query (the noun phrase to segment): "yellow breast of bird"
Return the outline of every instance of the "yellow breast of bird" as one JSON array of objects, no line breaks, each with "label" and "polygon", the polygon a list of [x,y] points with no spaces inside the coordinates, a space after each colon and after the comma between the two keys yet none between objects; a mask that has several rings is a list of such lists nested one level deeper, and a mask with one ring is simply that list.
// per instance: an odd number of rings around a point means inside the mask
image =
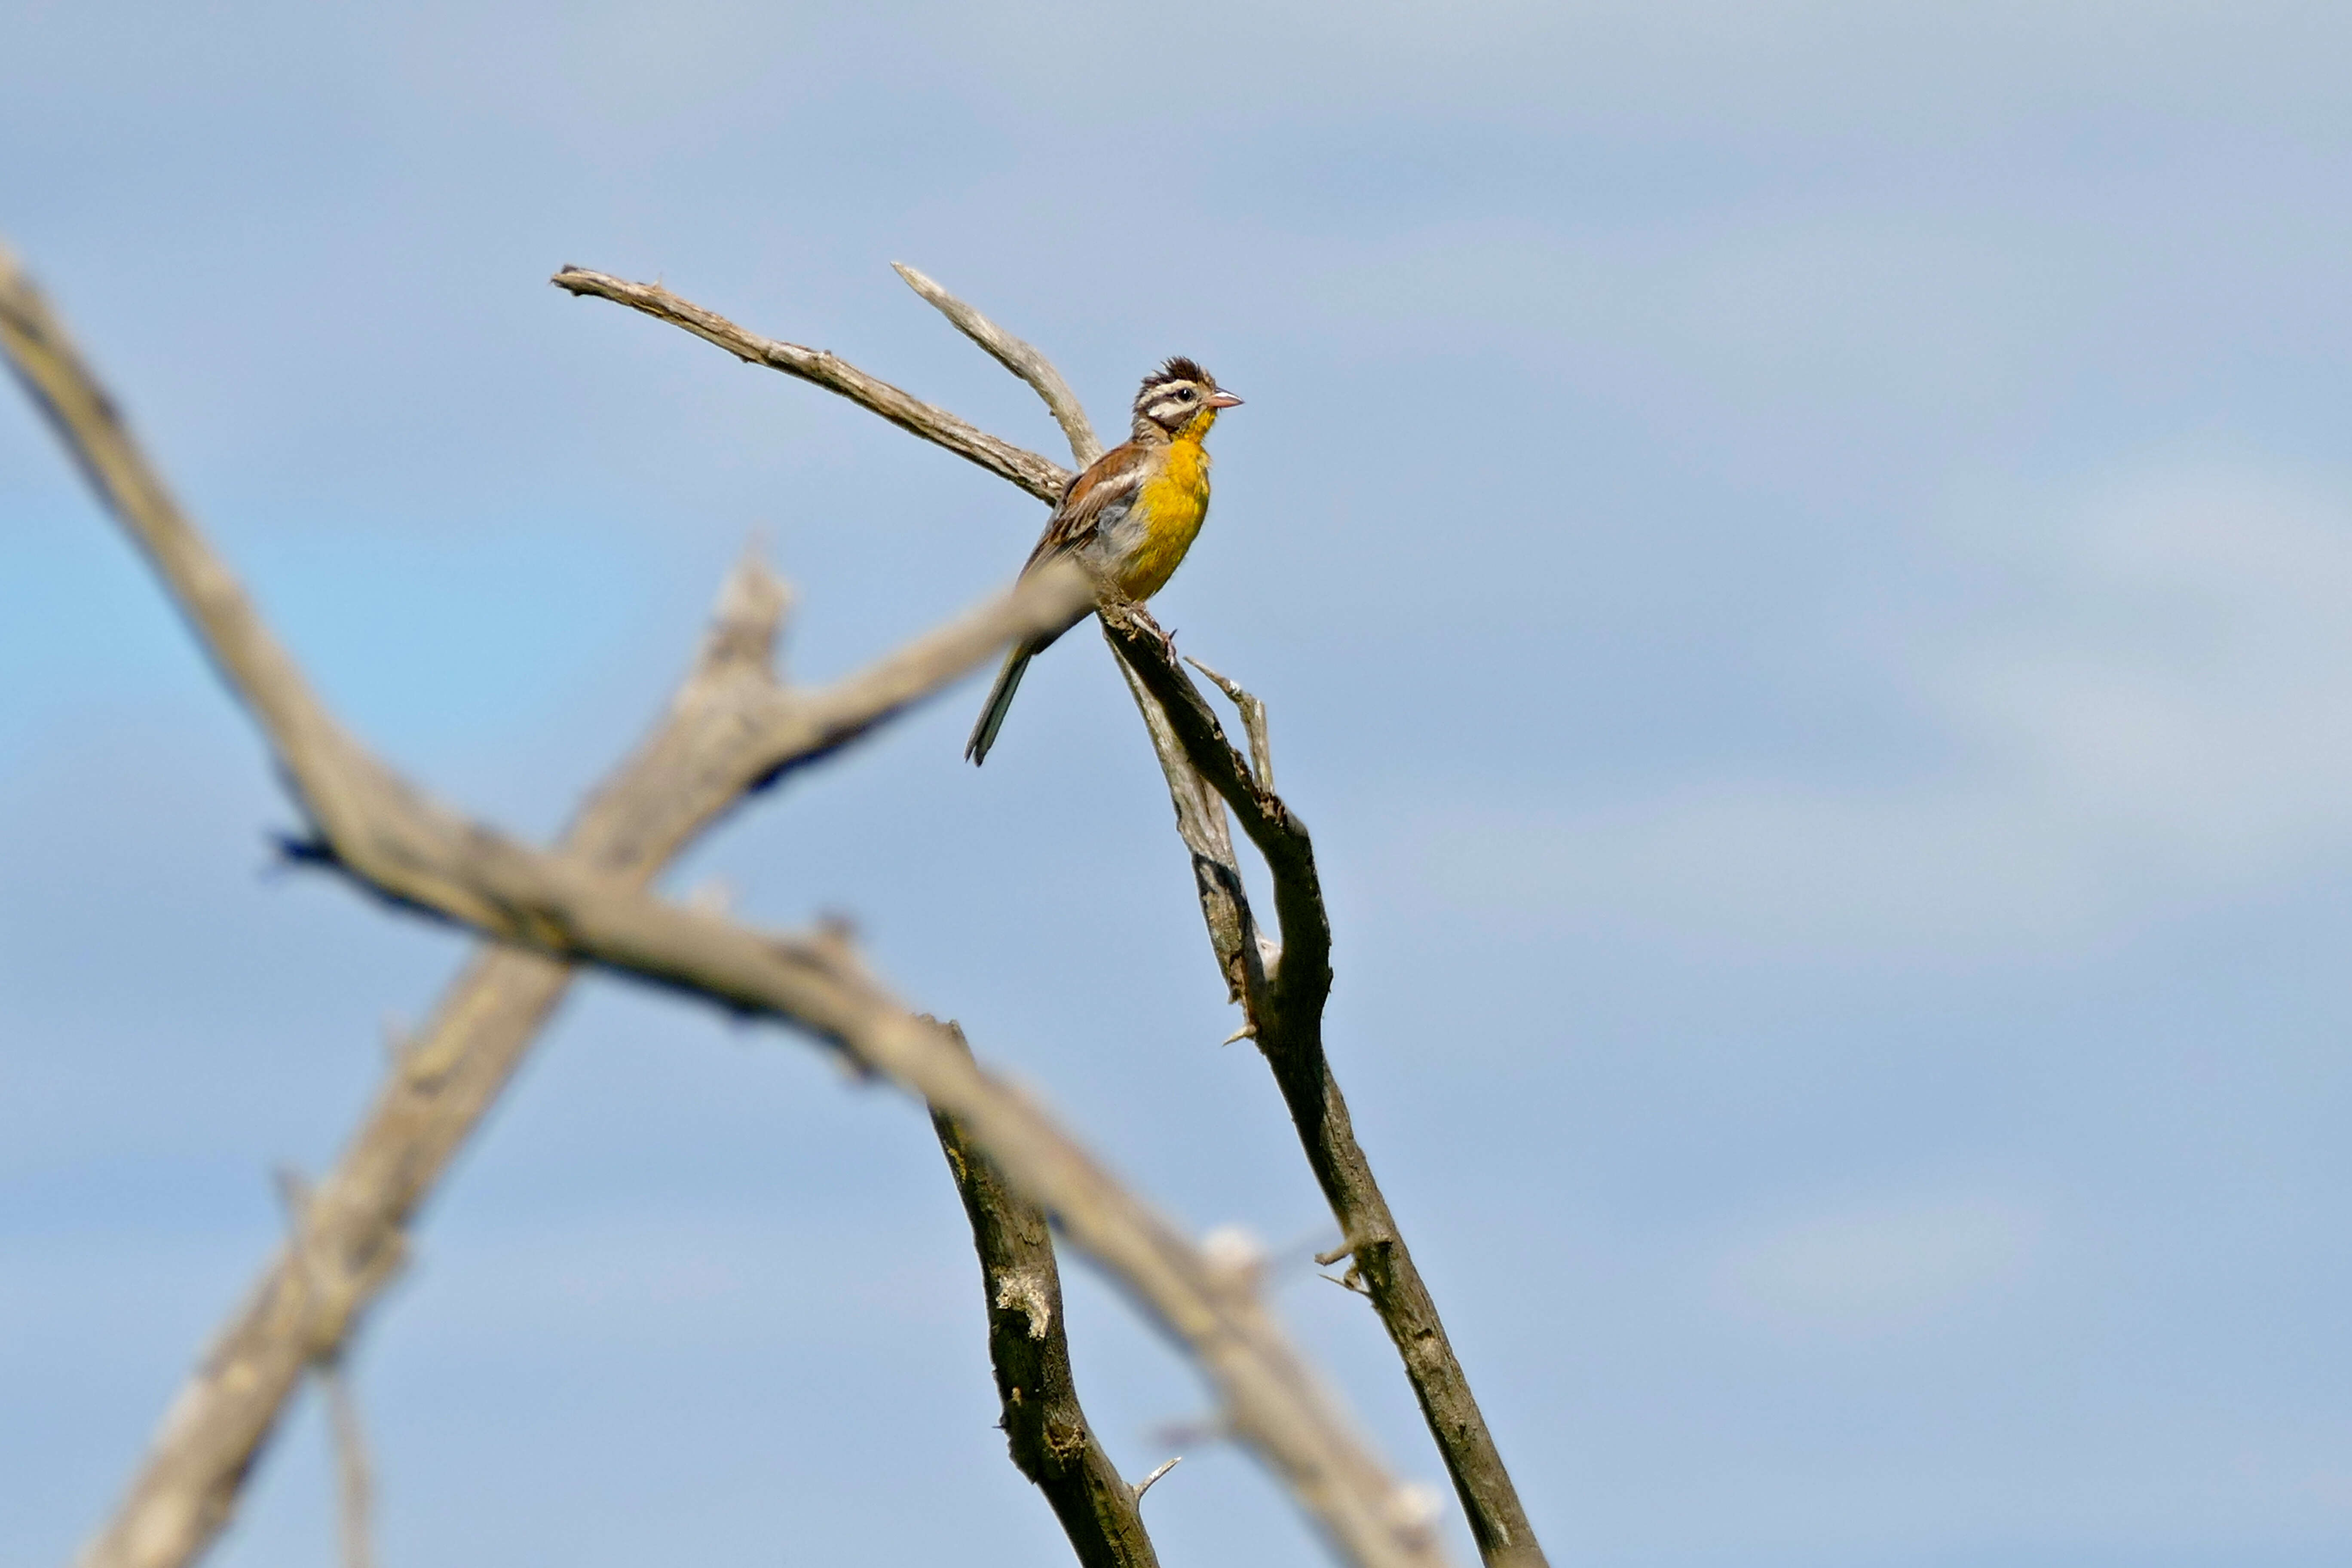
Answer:
[{"label": "yellow breast of bird", "polygon": [[1144,525],[1137,547],[1120,563],[1117,579],[1120,592],[1133,600],[1148,599],[1166,584],[1188,552],[1205,519],[1210,493],[1208,453],[1197,440],[1180,439],[1171,445],[1159,472],[1139,488],[1135,502]]}]

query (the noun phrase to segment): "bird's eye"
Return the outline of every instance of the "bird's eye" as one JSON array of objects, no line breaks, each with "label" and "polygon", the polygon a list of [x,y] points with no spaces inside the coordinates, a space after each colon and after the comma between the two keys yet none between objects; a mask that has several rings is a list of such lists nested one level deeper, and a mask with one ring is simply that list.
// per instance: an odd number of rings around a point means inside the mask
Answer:
[{"label": "bird's eye", "polygon": [[1194,401],[1197,395],[1193,388],[1187,387],[1180,390],[1178,395],[1180,400],[1189,403]]}]

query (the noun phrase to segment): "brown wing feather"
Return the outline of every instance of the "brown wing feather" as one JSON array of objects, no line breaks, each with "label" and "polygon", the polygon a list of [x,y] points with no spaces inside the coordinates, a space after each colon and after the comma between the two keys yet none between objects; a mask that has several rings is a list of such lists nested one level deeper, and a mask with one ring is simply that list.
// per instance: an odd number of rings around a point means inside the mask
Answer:
[{"label": "brown wing feather", "polygon": [[1105,453],[1073,482],[1048,521],[1045,530],[1023,569],[1024,574],[1045,561],[1084,544],[1097,531],[1107,513],[1123,510],[1143,485],[1151,464],[1152,448],[1129,441]]},{"label": "brown wing feather", "polygon": [[[1071,484],[1023,569],[1024,575],[1047,560],[1083,549],[1107,521],[1114,519],[1133,502],[1155,465],[1154,450],[1133,441],[1106,452]],[[1058,638],[1060,630],[1034,635],[1012,649],[968,742],[965,755],[976,764],[982,763],[992,746],[1030,659]]]}]

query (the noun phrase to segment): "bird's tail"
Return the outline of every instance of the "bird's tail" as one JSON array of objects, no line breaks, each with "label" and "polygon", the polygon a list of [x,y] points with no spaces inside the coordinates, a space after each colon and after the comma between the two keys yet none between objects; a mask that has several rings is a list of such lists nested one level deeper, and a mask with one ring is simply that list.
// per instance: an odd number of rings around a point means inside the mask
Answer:
[{"label": "bird's tail", "polygon": [[968,741],[965,755],[975,766],[982,764],[993,744],[1027,667],[1039,648],[1021,644],[1012,648],[992,689],[986,704]]}]

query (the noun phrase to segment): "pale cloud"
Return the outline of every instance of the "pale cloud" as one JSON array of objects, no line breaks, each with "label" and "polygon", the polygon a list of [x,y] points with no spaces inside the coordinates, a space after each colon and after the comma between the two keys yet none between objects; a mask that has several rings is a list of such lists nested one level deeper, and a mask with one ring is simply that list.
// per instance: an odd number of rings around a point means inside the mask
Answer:
[{"label": "pale cloud", "polygon": [[1804,771],[1727,768],[1675,781],[1650,795],[1554,810],[1497,806],[1432,826],[1423,865],[1440,893],[1479,910],[1812,950],[1982,954],[2097,942],[2144,919],[2283,884],[2341,865],[2352,849],[2352,504],[2342,492],[2236,467],[2144,470],[2054,506],[2018,508],[1977,527],[1951,566],[1999,576],[2011,605],[1953,638],[1910,641],[1899,629],[1883,637],[1884,672],[1936,740],[1940,762],[1896,784],[1856,784]]}]

